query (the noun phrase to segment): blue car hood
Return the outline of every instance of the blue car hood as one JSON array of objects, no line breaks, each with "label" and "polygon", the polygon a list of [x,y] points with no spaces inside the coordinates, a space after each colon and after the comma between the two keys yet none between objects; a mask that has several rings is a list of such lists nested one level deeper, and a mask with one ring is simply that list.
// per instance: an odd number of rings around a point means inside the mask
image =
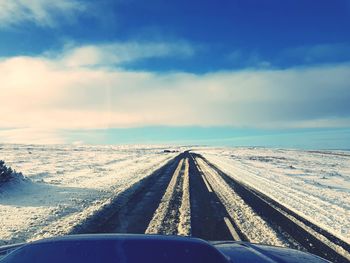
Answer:
[{"label": "blue car hood", "polygon": [[57,263],[66,262],[64,263],[123,262],[133,263],[140,262],[149,262],[156,263],[165,262],[169,263],[176,262],[184,263],[195,262],[213,262],[218,263],[241,262],[284,262],[288,263],[301,262],[329,262],[314,255],[291,249],[260,245],[243,242],[207,242],[201,239],[175,236],[143,235],[121,234],[95,234],[91,235],[75,235],[45,239],[17,246],[0,248],[0,253],[7,254],[0,261],[0,263],[25,263],[35,262],[40,263],[44,262]]}]

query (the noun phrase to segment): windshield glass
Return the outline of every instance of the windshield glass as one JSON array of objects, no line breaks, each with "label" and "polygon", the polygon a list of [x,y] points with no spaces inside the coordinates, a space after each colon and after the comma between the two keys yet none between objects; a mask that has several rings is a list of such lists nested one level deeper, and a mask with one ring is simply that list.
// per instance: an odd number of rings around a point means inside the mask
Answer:
[{"label": "windshield glass", "polygon": [[87,233],[130,233],[176,235],[196,237],[212,241],[232,240],[284,247],[310,252],[332,260],[334,254],[350,259],[350,4],[349,0],[319,1],[289,0],[204,0],[198,1],[124,0],[56,0],[0,1],[0,246],[31,241],[48,237]]}]

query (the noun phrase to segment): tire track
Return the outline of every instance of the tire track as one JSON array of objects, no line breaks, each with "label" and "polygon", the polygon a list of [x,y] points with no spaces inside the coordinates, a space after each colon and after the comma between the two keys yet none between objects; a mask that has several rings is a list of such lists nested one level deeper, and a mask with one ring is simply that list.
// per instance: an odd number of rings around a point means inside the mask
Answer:
[{"label": "tire track", "polygon": [[186,158],[185,163],[185,168],[183,176],[183,181],[182,200],[180,208],[180,221],[178,227],[178,234],[180,235],[187,236],[191,236],[191,220],[190,195],[189,174],[189,162],[188,158]]},{"label": "tire track", "polygon": [[184,168],[184,161],[182,158],[176,169],[170,182],[164,195],[161,200],[159,205],[153,216],[151,221],[145,232],[147,234],[160,234],[177,235],[177,227],[179,220],[179,205],[181,202],[182,192],[183,176],[182,176]]},{"label": "tire track", "polygon": [[111,203],[111,204],[105,207],[95,215],[82,224],[74,228],[74,230],[69,234],[94,233],[127,233],[144,234],[153,215],[159,204],[159,202],[164,194],[166,189],[179,162],[183,158],[183,154],[180,154],[172,159],[165,165],[154,172],[130,188],[119,194]]},{"label": "tire track", "polygon": [[237,232],[233,222],[229,218],[229,216],[225,208],[217,196],[212,190],[204,175],[200,171],[191,153],[189,155],[190,188],[191,201],[190,199],[191,207],[191,220],[192,236],[208,240],[247,240],[245,236],[241,232]]},{"label": "tire track", "polygon": [[196,160],[207,181],[220,200],[228,214],[226,221],[230,219],[234,222],[236,227],[234,229],[242,233],[246,241],[257,243],[263,243],[276,246],[290,246],[289,242],[288,242],[275,231],[258,215],[240,198],[224,180],[201,159],[197,157]]},{"label": "tire track", "polygon": [[[276,202],[272,202],[270,198],[247,186],[242,184],[231,177],[222,172],[220,169],[200,155],[195,156],[199,158],[214,170],[235,191],[244,201],[248,205],[258,214],[268,222],[270,222],[276,225],[281,229],[285,231],[307,251],[334,262],[349,262],[350,257],[349,251],[345,250],[349,244],[345,244],[343,248],[339,248],[338,244],[342,244],[342,240],[338,240],[337,244],[332,244],[330,240],[326,241],[325,240],[323,235],[325,231],[316,232],[316,228],[308,227],[306,224],[314,225],[305,219],[299,220],[291,214],[288,213],[288,210]],[[333,239],[337,237],[331,236]]]}]

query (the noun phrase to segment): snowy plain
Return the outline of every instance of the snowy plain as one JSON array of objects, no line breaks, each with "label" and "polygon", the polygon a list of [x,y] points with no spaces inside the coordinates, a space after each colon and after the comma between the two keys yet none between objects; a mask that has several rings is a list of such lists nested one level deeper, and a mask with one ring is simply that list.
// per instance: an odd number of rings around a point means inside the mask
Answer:
[{"label": "snowy plain", "polygon": [[201,148],[193,150],[201,154],[220,169],[235,179],[265,194],[316,224],[334,234],[348,243],[350,243],[350,152],[346,151],[313,151],[286,149],[276,149],[255,147],[245,148]]},{"label": "snowy plain", "polygon": [[[0,245],[20,242],[69,233],[72,228],[86,219],[111,202],[112,198],[150,174],[178,154],[178,152],[165,153],[164,149],[175,149],[180,152],[189,148],[183,147],[149,146],[86,146],[66,145],[44,146],[0,144],[0,158],[9,166],[24,174],[27,180],[19,182],[13,182],[0,188]],[[328,230],[350,244],[350,152],[342,151],[314,151],[262,148],[233,148],[191,147],[192,151],[201,154],[230,176],[262,192],[318,225]],[[216,189],[224,194],[224,189]]]},{"label": "snowy plain", "polygon": [[45,146],[0,144],[0,156],[7,164],[18,172],[22,172],[28,180],[12,182],[0,188],[0,245],[37,239],[50,236],[66,234],[77,224],[93,214],[103,206],[108,204],[114,196],[131,186],[163,165],[177,154],[175,153],[164,153],[164,147],[150,146]]}]

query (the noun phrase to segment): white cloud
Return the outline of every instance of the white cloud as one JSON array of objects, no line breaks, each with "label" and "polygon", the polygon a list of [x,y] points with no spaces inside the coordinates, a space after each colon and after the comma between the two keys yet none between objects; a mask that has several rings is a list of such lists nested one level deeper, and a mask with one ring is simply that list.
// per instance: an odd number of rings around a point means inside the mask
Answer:
[{"label": "white cloud", "polygon": [[[80,67],[84,65],[92,65],[99,64],[108,58],[108,50],[98,46],[89,46],[98,56],[92,55],[87,62],[82,62],[76,57],[72,67],[67,67],[70,54],[76,54],[76,49],[71,51],[65,50],[61,56],[55,58],[41,57],[14,57],[0,61],[0,83],[1,101],[0,105],[1,119],[0,128],[24,127],[30,131],[40,131],[46,142],[51,135],[54,142],[61,142],[55,131],[62,129],[76,129],[122,127],[131,127],[149,125],[198,125],[202,126],[223,125],[242,127],[286,128],[291,127],[350,127],[350,109],[347,104],[350,99],[350,64],[319,66],[281,70],[248,70],[232,72],[216,72],[200,75],[174,72],[166,73],[138,72],[102,67]],[[24,140],[34,136],[35,132],[27,132],[25,137],[2,130],[0,134],[0,140],[9,141]],[[139,53],[129,55],[133,60],[143,56]],[[126,59],[112,59],[112,64]],[[26,130],[17,130],[22,134]],[[83,47],[77,50],[87,50]]]},{"label": "white cloud", "polygon": [[58,58],[61,57],[61,63],[65,66],[69,67],[92,66],[98,66],[124,63],[147,58],[158,57],[188,57],[193,55],[195,51],[192,46],[184,42],[165,43],[157,43],[147,42],[143,43],[133,42],[128,42],[124,43],[119,43],[81,46],[77,47],[67,46],[62,54],[59,54]]},{"label": "white cloud", "polygon": [[29,21],[34,23],[40,26],[55,26],[58,18],[73,19],[74,15],[78,12],[85,10],[85,5],[81,1],[75,0],[61,0],[57,1],[45,0],[0,0],[0,26],[4,27],[16,25],[20,23]]},{"label": "white cloud", "polygon": [[26,144],[24,143],[45,144],[63,144],[67,142],[65,140],[57,130],[44,129],[30,128],[19,128],[17,129],[10,129],[0,130],[0,142],[12,143],[16,144],[21,143]]}]

